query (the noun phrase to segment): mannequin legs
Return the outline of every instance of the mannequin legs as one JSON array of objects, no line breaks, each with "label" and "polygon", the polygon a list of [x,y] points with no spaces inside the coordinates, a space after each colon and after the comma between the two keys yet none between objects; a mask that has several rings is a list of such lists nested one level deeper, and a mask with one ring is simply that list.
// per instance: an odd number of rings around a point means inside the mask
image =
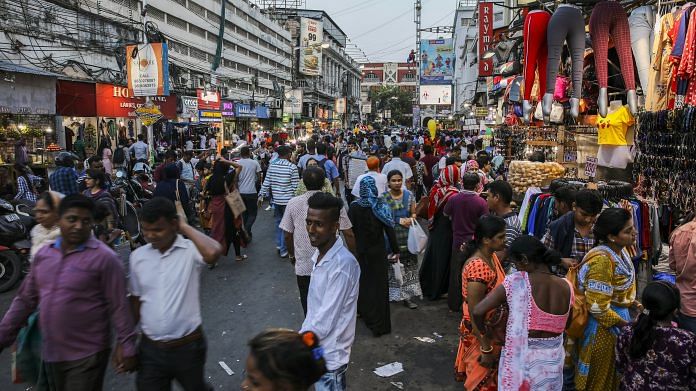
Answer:
[{"label": "mannequin legs", "polygon": [[551,18],[547,31],[548,53],[547,76],[546,94],[544,96],[542,105],[543,113],[545,117],[549,116],[551,111],[553,99],[553,94],[564,41],[567,41],[571,53],[572,63],[572,75],[573,89],[572,98],[581,99],[582,83],[583,59],[585,44],[585,35],[584,20],[580,10],[572,7],[559,7]]},{"label": "mannequin legs", "polygon": [[[600,89],[600,96],[598,100],[600,116],[606,117],[607,107],[601,104],[606,101],[602,95],[602,91],[606,92],[608,85],[608,44],[610,36],[614,43],[619,59],[623,78],[626,89],[635,93],[635,81],[633,59],[631,48],[631,39],[628,19],[620,3],[609,1],[598,3],[593,10],[589,23],[595,59],[595,66]],[[637,104],[630,110],[635,114]]]},{"label": "mannequin legs", "polygon": [[535,78],[535,72],[538,67],[539,71],[539,100],[546,89],[546,72],[548,51],[546,38],[548,23],[552,15],[544,11],[532,11],[526,16],[523,31],[524,62],[524,94],[523,111],[525,123],[529,121],[529,116],[533,107],[529,102]]},{"label": "mannequin legs", "polygon": [[643,95],[646,95],[648,89],[650,69],[652,58],[652,44],[654,40],[654,33],[653,22],[651,24],[652,6],[644,6],[638,8],[632,12],[629,18],[631,42],[633,53],[635,60],[640,83],[643,91]]}]

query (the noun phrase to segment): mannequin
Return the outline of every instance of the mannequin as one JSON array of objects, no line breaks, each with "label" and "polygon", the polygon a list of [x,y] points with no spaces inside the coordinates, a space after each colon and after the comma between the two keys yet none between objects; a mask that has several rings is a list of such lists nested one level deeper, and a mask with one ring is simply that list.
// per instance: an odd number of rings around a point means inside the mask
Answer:
[{"label": "mannequin", "polygon": [[590,32],[594,54],[596,71],[600,89],[598,100],[598,112],[601,117],[606,117],[607,113],[608,95],[608,45],[610,37],[613,42],[620,60],[621,72],[626,86],[629,109],[634,116],[637,112],[637,100],[633,61],[631,50],[631,39],[628,18],[621,4],[616,1],[602,1],[595,5],[589,22]]},{"label": "mannequin", "polygon": [[573,93],[570,99],[570,113],[574,118],[578,118],[582,86],[583,59],[585,46],[585,26],[583,14],[577,6],[569,4],[560,4],[550,19],[547,31],[548,54],[546,91],[542,103],[542,110],[545,124],[549,122],[553,101],[553,95],[564,41],[568,42],[572,60],[572,73]]},{"label": "mannequin", "polygon": [[609,103],[608,114],[605,118],[598,117],[597,123],[599,130],[599,136],[598,141],[600,143],[597,154],[598,166],[614,168],[625,169],[629,163],[633,162],[632,142],[633,134],[630,130],[631,125],[635,123],[633,117],[620,100],[616,100]]},{"label": "mannequin", "polygon": [[643,95],[647,95],[647,91],[649,87],[650,66],[652,62],[653,53],[652,53],[654,38],[656,18],[656,12],[654,6],[642,6],[633,10],[628,18],[630,27],[631,43],[632,48],[641,87],[643,91]]},{"label": "mannequin", "polygon": [[541,100],[543,94],[546,90],[546,73],[548,52],[547,41],[547,36],[548,24],[551,16],[548,12],[541,10],[535,10],[528,13],[525,18],[523,30],[524,64],[524,90],[523,113],[523,119],[525,123],[529,122],[530,114],[533,108],[529,101],[531,97],[532,89],[535,79],[535,71],[539,68],[539,95],[538,100]]}]

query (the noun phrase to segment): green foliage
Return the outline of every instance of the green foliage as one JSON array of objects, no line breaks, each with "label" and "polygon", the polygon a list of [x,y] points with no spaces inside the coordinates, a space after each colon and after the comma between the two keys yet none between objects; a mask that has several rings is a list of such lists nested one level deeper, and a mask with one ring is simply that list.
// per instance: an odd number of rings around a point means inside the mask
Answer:
[{"label": "green foliage", "polygon": [[385,110],[391,110],[391,121],[396,124],[407,126],[411,124],[411,117],[406,117],[406,115],[412,114],[413,100],[412,102],[413,96],[412,92],[403,90],[397,86],[382,86],[379,90],[372,94],[372,101],[374,102],[375,106],[373,110],[374,113],[382,112]]}]

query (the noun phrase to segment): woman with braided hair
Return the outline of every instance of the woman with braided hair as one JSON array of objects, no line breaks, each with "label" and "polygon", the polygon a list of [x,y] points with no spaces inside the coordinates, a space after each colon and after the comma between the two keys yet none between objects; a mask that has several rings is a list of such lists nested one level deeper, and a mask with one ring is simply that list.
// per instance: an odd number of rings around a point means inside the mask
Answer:
[{"label": "woman with braided hair", "polygon": [[642,294],[643,311],[632,325],[625,326],[619,335],[616,348],[616,368],[619,375],[619,390],[663,390],[666,386],[671,390],[696,390],[696,334],[674,327],[674,320],[680,304],[679,290],[667,281],[653,281],[647,285]]}]

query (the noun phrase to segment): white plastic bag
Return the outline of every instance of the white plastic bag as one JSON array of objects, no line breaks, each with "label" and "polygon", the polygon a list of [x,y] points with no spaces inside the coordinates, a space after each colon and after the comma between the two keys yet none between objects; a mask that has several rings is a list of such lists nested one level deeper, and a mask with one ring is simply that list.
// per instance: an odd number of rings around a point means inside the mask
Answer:
[{"label": "white plastic bag", "polygon": [[427,244],[428,237],[419,224],[416,219],[412,219],[412,223],[409,228],[408,239],[408,249],[410,253],[414,254],[418,254],[424,251]]},{"label": "white plastic bag", "polygon": [[400,263],[401,262],[397,260],[397,262],[391,264],[392,268],[393,268],[395,280],[399,286],[402,286],[404,282],[403,277],[404,272],[405,270],[404,265]]}]

